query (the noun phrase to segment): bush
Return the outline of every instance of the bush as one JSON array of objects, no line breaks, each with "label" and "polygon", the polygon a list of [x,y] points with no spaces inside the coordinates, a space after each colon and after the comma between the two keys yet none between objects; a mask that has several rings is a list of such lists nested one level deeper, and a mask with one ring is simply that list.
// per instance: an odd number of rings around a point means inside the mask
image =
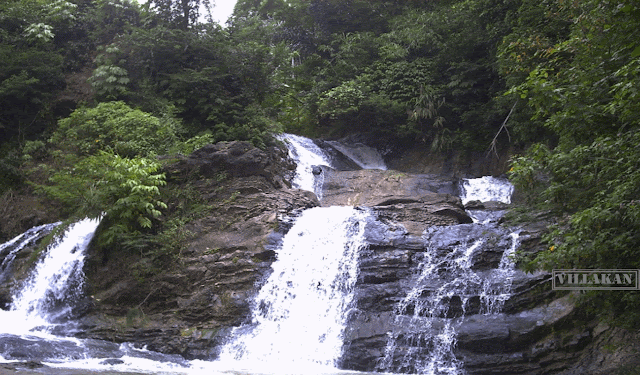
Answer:
[{"label": "bush", "polygon": [[223,141],[229,141],[238,140],[251,142],[255,147],[264,148],[273,134],[281,133],[283,129],[281,124],[273,120],[266,114],[264,109],[257,105],[251,105],[246,108],[241,116],[238,116],[238,122],[231,126],[224,123],[220,123],[214,126],[213,130],[212,143]]},{"label": "bush", "polygon": [[120,101],[99,103],[95,108],[79,108],[68,117],[59,121],[59,127],[50,139],[49,142],[64,152],[74,154],[79,156],[94,155],[101,150],[110,150],[116,154],[125,157],[147,156],[155,154],[165,153],[178,142],[178,134],[181,130],[179,122],[170,117],[159,118],[145,112],[132,108]]},{"label": "bush", "polygon": [[114,243],[120,234],[150,229],[153,221],[161,215],[160,209],[168,207],[157,198],[160,194],[159,187],[166,184],[165,175],[159,172],[160,163],[147,158],[125,158],[112,153],[102,151],[95,155],[83,158],[71,167],[54,173],[50,180],[53,185],[40,187],[46,194],[62,203],[76,217],[103,217],[108,226],[101,236],[106,243]]}]

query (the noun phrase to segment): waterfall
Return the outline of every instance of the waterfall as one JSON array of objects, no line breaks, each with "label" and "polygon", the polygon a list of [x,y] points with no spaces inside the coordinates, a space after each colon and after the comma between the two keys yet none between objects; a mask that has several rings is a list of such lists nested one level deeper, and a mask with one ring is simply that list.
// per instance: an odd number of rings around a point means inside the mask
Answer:
[{"label": "waterfall", "polygon": [[329,141],[328,143],[337,150],[353,161],[363,169],[372,169],[387,170],[387,167],[380,153],[375,149],[360,143],[352,145],[347,145],[337,141]]},{"label": "waterfall", "polygon": [[314,171],[314,167],[321,166],[331,166],[330,157],[310,139],[292,134],[281,134],[279,139],[287,143],[290,157],[296,162],[296,171],[293,182],[294,187],[313,192],[321,199],[322,193],[322,172],[317,170]]},{"label": "waterfall", "polygon": [[[424,233],[425,251],[417,256],[418,267],[411,278],[406,296],[396,305],[393,329],[389,333],[384,355],[376,366],[379,371],[436,375],[455,375],[464,374],[464,365],[455,355],[457,328],[468,314],[498,314],[506,301],[510,298],[512,278],[515,272],[515,266],[510,257],[519,245],[518,233],[509,233],[497,227],[494,220],[487,220],[481,223],[476,220],[474,224],[463,224],[446,227],[430,227]],[[484,177],[477,179],[465,180],[462,184],[462,195],[467,202],[472,200],[509,202],[513,187],[505,180]],[[502,254],[497,268],[486,271],[478,270],[473,259],[482,252],[495,250],[498,240],[509,244]]]},{"label": "waterfall", "polygon": [[520,237],[517,232],[510,233],[511,241],[511,246],[507,250],[503,252],[498,268],[491,271],[489,275],[484,281],[482,289],[481,298],[483,310],[485,314],[496,314],[500,312],[504,304],[510,297],[513,278],[516,269],[516,265],[511,258],[517,249],[520,243],[519,239]]},{"label": "waterfall", "polygon": [[[348,145],[335,141],[325,142],[325,149],[332,152],[325,151],[310,139],[300,136],[284,133],[277,137],[288,145],[289,155],[296,163],[296,172],[293,181],[294,187],[305,190],[314,192],[318,198],[322,200],[322,189],[324,178],[323,166],[336,169],[347,160],[356,170],[358,166],[363,169],[374,169],[387,170],[386,165],[380,153],[375,149],[360,143],[353,145]],[[337,159],[335,153],[343,154]],[[345,165],[342,165],[344,171]]]},{"label": "waterfall", "polygon": [[272,264],[273,272],[255,298],[252,324],[235,329],[232,341],[223,348],[220,358],[221,363],[232,363],[234,368],[250,368],[277,372],[288,371],[301,373],[311,368],[334,367],[342,352],[343,330],[353,297],[354,286],[357,279],[359,251],[365,247],[364,232],[366,212],[350,207],[316,207],[303,212],[284,238],[282,248],[277,253],[277,260]]},{"label": "waterfall", "polygon": [[25,333],[36,329],[40,330],[45,329],[61,319],[68,317],[74,300],[81,294],[84,276],[82,270],[86,249],[100,221],[93,219],[85,219],[69,226],[61,238],[49,245],[44,256],[40,259],[31,275],[25,282],[21,289],[14,295],[10,311],[4,313],[2,318],[12,322],[4,327],[3,332]]},{"label": "waterfall", "polygon": [[[0,361],[18,363],[25,360],[46,365],[45,369],[58,369],[72,368],[96,372],[109,371],[127,373],[132,371],[153,374],[165,373],[188,374],[189,367],[182,357],[162,354],[136,348],[127,343],[119,344],[97,340],[84,340],[68,337],[70,327],[74,328],[72,309],[82,293],[84,278],[82,269],[86,250],[99,224],[99,219],[84,219],[71,225],[45,249],[30,275],[13,297],[13,302],[9,311],[0,310]],[[12,240],[0,245],[0,253],[10,251],[6,256],[16,253],[53,230],[60,222],[33,228]],[[54,370],[49,370],[55,373],[64,373]]]},{"label": "waterfall", "polygon": [[[304,211],[297,217],[276,251],[276,259],[271,265],[272,272],[263,281],[251,304],[251,317],[245,324],[232,330],[216,361],[187,361],[181,357],[157,353],[125,343],[119,344],[96,340],[83,340],[67,337],[73,306],[83,288],[83,266],[85,251],[98,225],[98,221],[86,219],[72,225],[49,247],[35,266],[32,274],[15,294],[10,311],[0,311],[0,361],[38,361],[52,368],[72,368],[96,371],[187,374],[202,373],[212,374],[229,373],[265,374],[338,373],[339,361],[349,353],[343,346],[349,331],[344,327],[359,318],[359,297],[356,293],[360,261],[377,220],[371,210],[351,207],[315,207]],[[511,259],[520,242],[519,235],[498,227],[495,211],[486,212],[488,219],[476,219],[474,223],[428,228],[419,239],[411,236],[412,247],[395,290],[404,290],[388,301],[385,320],[379,338],[387,331],[387,341],[376,345],[375,350],[385,350],[377,363],[377,371],[439,375],[460,375],[465,373],[464,364],[456,350],[457,339],[465,332],[459,328],[473,314],[498,315],[510,298],[513,278],[517,271]],[[279,138],[288,143],[290,155],[297,163],[294,185],[298,188],[313,191],[321,198],[323,170],[318,165],[331,167],[331,159],[312,140],[286,133]],[[485,177],[460,182],[463,202],[476,200],[509,203],[513,187],[504,179]],[[58,223],[35,228],[0,246],[0,256],[3,260],[0,277],[4,277],[18,251],[52,230]],[[360,148],[361,167],[384,167],[369,150]],[[379,351],[372,358],[380,357]]]},{"label": "waterfall", "polygon": [[19,252],[29,246],[33,246],[38,241],[48,234],[62,222],[56,222],[58,223],[46,224],[34,227],[19,235],[4,244],[0,245],[0,257],[3,259],[0,265],[0,283],[4,282],[10,274],[11,266],[18,252]]}]

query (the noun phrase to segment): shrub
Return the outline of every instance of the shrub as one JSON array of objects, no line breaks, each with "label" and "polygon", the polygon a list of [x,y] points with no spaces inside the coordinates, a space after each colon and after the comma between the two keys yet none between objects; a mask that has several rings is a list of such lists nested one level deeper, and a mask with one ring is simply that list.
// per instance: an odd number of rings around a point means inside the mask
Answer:
[{"label": "shrub", "polygon": [[62,151],[80,156],[94,155],[101,150],[110,150],[123,157],[147,156],[166,152],[177,143],[180,124],[171,117],[158,118],[150,114],[130,107],[122,101],[99,103],[95,108],[81,108],[76,110],[67,118],[60,120],[58,128],[49,141]]},{"label": "shrub", "polygon": [[164,173],[159,173],[160,163],[144,157],[126,158],[113,153],[101,151],[97,154],[83,158],[71,167],[56,172],[50,179],[52,185],[39,187],[49,196],[59,201],[75,215],[79,217],[98,217],[103,216],[109,227],[100,236],[108,243],[115,242],[119,234],[129,233],[152,228],[152,221],[161,215],[160,209],[165,209],[167,205],[158,199],[160,194],[159,187],[166,184]]}]

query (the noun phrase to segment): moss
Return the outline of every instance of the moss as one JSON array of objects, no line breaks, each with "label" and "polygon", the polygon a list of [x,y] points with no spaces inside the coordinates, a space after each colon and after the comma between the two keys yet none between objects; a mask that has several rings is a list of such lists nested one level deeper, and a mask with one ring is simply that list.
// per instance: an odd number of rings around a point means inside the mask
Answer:
[{"label": "moss", "polygon": [[220,252],[220,248],[217,247],[212,249],[207,247],[203,254],[205,255],[209,255],[216,254]]},{"label": "moss", "polygon": [[631,365],[626,365],[621,367],[617,369],[612,373],[615,375],[640,375],[640,364],[629,364]]},{"label": "moss", "polygon": [[183,337],[187,337],[192,336],[197,329],[196,327],[189,327],[191,328],[186,328],[180,331],[180,336]]}]

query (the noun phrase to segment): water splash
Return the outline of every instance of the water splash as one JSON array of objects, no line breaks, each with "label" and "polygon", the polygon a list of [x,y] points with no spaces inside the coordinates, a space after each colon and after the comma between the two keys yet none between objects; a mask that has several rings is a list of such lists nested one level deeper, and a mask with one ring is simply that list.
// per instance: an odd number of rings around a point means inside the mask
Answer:
[{"label": "water splash", "polygon": [[511,296],[511,292],[513,277],[516,271],[516,265],[512,258],[520,243],[518,232],[512,232],[510,235],[512,242],[510,248],[503,252],[498,268],[491,271],[490,275],[484,280],[480,297],[481,298],[483,313],[488,315],[500,313],[505,303]]},{"label": "water splash", "polygon": [[50,233],[55,228],[61,224],[61,222],[55,222],[57,223],[46,224],[34,227],[6,242],[0,245],[0,257],[4,258],[0,266],[0,283],[4,282],[9,275],[12,263],[19,252],[27,247],[35,245],[35,243]]},{"label": "water splash", "polygon": [[471,201],[477,200],[483,202],[495,201],[510,204],[514,188],[512,184],[507,179],[488,176],[483,176],[485,177],[470,179],[466,179],[462,180],[461,185],[462,189],[461,196],[462,203],[466,204]]},{"label": "water splash", "polygon": [[[409,284],[410,288],[405,297],[395,307],[395,318],[392,331],[388,333],[385,355],[378,364],[377,370],[381,371],[438,375],[464,375],[464,365],[455,355],[457,329],[467,314],[498,314],[510,296],[515,267],[511,257],[519,245],[518,233],[509,233],[510,245],[502,254],[498,267],[488,271],[476,270],[474,263],[476,256],[486,251],[494,251],[500,239],[504,239],[508,232],[497,228],[496,215],[492,211],[485,216],[474,218],[475,223],[450,226],[428,228],[423,235],[426,251],[416,256],[415,261],[419,264]],[[479,179],[463,180],[462,188],[463,201],[468,202],[472,200],[509,202],[513,188],[508,181],[491,177],[484,177]],[[478,215],[484,215],[484,211],[478,211]]]},{"label": "water splash", "polygon": [[367,213],[351,207],[316,207],[303,212],[284,239],[282,249],[277,252],[278,259],[272,264],[273,272],[255,299],[252,325],[237,328],[232,335],[233,340],[222,349],[219,362],[230,364],[233,369],[241,368],[258,369],[263,372],[301,371],[305,373],[314,368],[335,368],[337,359],[341,356],[345,321],[352,303],[354,286],[357,279],[359,251],[365,246],[364,230]]},{"label": "water splash", "polygon": [[[472,256],[483,244],[484,240],[473,240],[465,239],[451,251],[442,256],[440,248],[436,245],[438,236],[446,235],[446,228],[432,228],[426,238],[433,242],[425,252],[418,268],[418,273],[411,282],[411,288],[404,299],[396,306],[396,318],[394,322],[394,330],[390,332],[384,357],[378,365],[378,370],[405,373],[457,375],[462,372],[462,363],[455,357],[456,334],[454,326],[460,322],[460,318],[464,316],[468,301],[481,284],[481,279],[471,270]],[[450,309],[454,304],[459,305],[459,310]]]}]

